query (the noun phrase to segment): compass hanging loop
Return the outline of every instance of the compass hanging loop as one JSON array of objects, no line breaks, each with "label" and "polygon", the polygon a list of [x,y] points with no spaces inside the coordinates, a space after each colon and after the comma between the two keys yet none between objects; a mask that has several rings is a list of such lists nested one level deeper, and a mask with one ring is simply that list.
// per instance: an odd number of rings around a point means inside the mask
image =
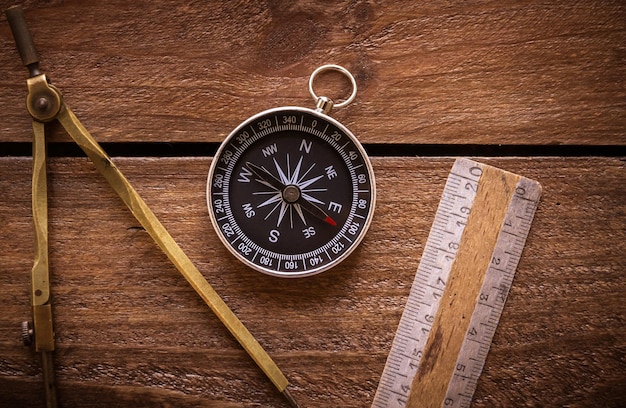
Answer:
[{"label": "compass hanging loop", "polygon": [[309,82],[309,90],[316,102],[316,109],[293,106],[271,108],[250,117],[237,126],[221,144],[211,163],[207,180],[207,203],[212,224],[218,237],[229,251],[241,262],[258,271],[275,277],[292,278],[310,276],[327,270],[345,260],[361,242],[370,226],[376,202],[376,185],[372,166],[366,152],[355,136],[342,124],[328,115],[334,104],[330,98],[316,94],[313,88],[317,75],[327,71],[336,71],[349,79],[352,85],[348,98],[335,105],[341,107],[353,101],[356,95],[356,81],[349,71],[338,65],[324,65],[312,72]]},{"label": "compass hanging loop", "polygon": [[[321,66],[314,70],[309,79],[309,92],[316,102],[316,110],[328,115],[332,108],[336,107],[340,108],[345,106],[352,102],[355,98],[357,93],[357,87],[355,78],[347,69],[342,66],[331,64]],[[337,71],[347,77],[351,83],[352,89],[351,95],[345,100],[336,104],[329,98],[325,96],[318,96],[313,89],[313,83],[318,75],[327,71]]]}]

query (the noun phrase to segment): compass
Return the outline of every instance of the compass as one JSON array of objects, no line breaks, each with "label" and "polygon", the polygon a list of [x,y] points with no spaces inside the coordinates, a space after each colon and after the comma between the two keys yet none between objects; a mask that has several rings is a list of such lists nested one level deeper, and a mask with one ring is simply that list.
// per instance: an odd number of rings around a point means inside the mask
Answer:
[{"label": "compass", "polygon": [[218,236],[224,244],[240,261],[256,270],[273,276],[288,277],[309,276],[326,270],[344,260],[361,242],[371,222],[375,204],[375,180],[370,160],[356,137],[343,125],[328,115],[334,104],[328,97],[318,97],[313,90],[313,82],[317,75],[328,70],[339,71],[352,82],[352,93],[348,99],[333,106],[342,108],[356,97],[356,83],[352,75],[344,68],[336,65],[325,65],[315,70],[309,79],[309,89],[316,102],[316,109],[297,107],[283,107],[270,109],[254,115],[237,126],[222,143],[211,164],[207,184],[207,200],[211,219]]}]

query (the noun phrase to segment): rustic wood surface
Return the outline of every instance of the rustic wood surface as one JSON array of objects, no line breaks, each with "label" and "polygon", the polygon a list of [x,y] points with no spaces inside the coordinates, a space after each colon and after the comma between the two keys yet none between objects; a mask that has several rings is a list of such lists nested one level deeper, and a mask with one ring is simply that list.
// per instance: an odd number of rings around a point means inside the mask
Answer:
[{"label": "rustic wood surface", "polygon": [[[183,406],[285,406],[278,393],[167,260],[86,159],[57,159],[52,160],[50,196],[52,286],[58,350],[56,356],[60,398],[69,406]],[[174,237],[293,382],[294,396],[306,406],[366,406],[370,403],[416,269],[452,159],[374,158],[379,194],[376,218],[360,249],[343,264],[321,275],[299,280],[283,280],[265,276],[244,267],[221,246],[206,215],[204,193],[208,158],[119,159],[117,163]],[[624,376],[626,344],[624,258],[626,251],[626,206],[623,189],[625,162],[618,159],[527,159],[513,158],[483,161],[542,182],[544,194],[475,398],[475,406],[509,405],[513,406],[614,405],[624,401]],[[32,250],[32,228],[29,213],[30,158],[0,159],[1,185],[4,194],[0,204],[2,275],[0,380],[5,391],[0,396],[4,405],[36,405],[43,397],[37,357],[19,342],[19,322],[29,315],[28,289]]]},{"label": "rustic wood surface", "polygon": [[[205,184],[211,157],[115,157],[116,162],[192,260],[292,381],[293,396],[305,407],[370,406],[453,159],[445,146],[518,146],[522,156],[529,145],[549,148],[550,155],[507,157],[473,158],[539,181],[544,193],[472,406],[625,406],[626,400],[626,6],[622,1],[542,2],[529,1],[415,2],[211,2],[25,1],[26,16],[47,73],[92,134],[101,142],[195,142],[199,147],[222,140],[240,121],[263,109],[284,105],[313,106],[306,87],[310,71],[325,63],[341,63],[356,75],[360,91],[354,104],[332,113],[375,151],[389,144],[409,144],[416,153],[421,144],[439,144],[438,157],[372,157],[378,185],[378,203],[372,228],[357,251],[338,267],[308,279],[290,280],[271,278],[246,268],[227,252],[215,235],[206,211]],[[50,160],[50,251],[57,350],[55,357],[60,399],[63,407],[286,407],[286,402],[145,233],[85,157],[55,157]],[[20,322],[30,317],[29,283],[33,252],[33,231],[30,204],[31,159],[16,154],[33,139],[24,103],[26,70],[21,66],[5,17],[0,17],[0,157],[0,217],[0,407],[45,406],[39,358],[20,342]],[[344,94],[349,90],[341,78],[330,75],[319,85],[321,92]],[[51,142],[70,140],[54,123],[48,135]],[[0,0],[2,11],[14,2]],[[127,148],[137,156],[136,143]]]},{"label": "rustic wood surface", "polygon": [[[381,4],[363,1],[325,2],[223,2],[107,1],[27,2],[27,18],[46,70],[76,113],[101,142],[156,141],[219,142],[244,118],[267,108],[284,105],[314,106],[307,90],[308,77],[314,68],[327,63],[342,63],[357,76],[359,91],[357,102],[335,114],[366,143],[577,144],[625,144],[626,8],[622,1],[556,1],[552,3],[525,1],[470,1],[456,6],[443,2],[394,1]],[[25,70],[21,66],[7,23],[0,24],[0,111],[3,115],[0,141],[31,141],[23,106]],[[2,10],[15,1],[0,0]],[[328,96],[340,98],[342,94],[331,89]],[[61,132],[54,132],[55,139],[65,140]]]}]

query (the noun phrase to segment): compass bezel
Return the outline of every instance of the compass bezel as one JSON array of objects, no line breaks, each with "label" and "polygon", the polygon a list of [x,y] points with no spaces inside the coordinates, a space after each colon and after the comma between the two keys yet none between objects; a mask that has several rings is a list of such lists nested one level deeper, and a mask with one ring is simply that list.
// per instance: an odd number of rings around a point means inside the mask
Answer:
[{"label": "compass bezel", "polygon": [[[224,140],[212,160],[207,180],[206,195],[210,219],[218,237],[228,250],[239,260],[253,269],[269,275],[281,277],[301,277],[314,275],[327,270],[342,262],[359,246],[370,226],[374,213],[376,198],[376,187],[373,169],[368,156],[361,144],[347,128],[335,119],[319,111],[301,107],[286,106],[265,110],[250,117],[237,126]],[[229,194],[231,181],[235,174],[235,168],[244,153],[262,140],[271,141],[272,136],[286,130],[320,137],[319,144],[325,142],[340,156],[349,176],[349,182],[353,187],[352,198],[348,215],[338,227],[338,232],[323,245],[315,250],[296,255],[267,251],[262,244],[250,239],[241,225],[229,225],[226,231],[222,222],[225,218],[231,224],[234,220]],[[310,132],[305,132],[304,119],[307,115],[324,124],[316,127],[314,135],[313,128],[309,126]],[[258,254],[267,255],[263,250],[275,255],[276,263],[270,266],[261,264]],[[298,116],[300,124],[280,124],[278,116]],[[281,267],[282,261],[286,262],[302,262],[302,268],[289,268]],[[256,132],[254,126],[270,118],[272,125]],[[350,155],[359,163],[358,168],[363,168],[363,172],[350,168]],[[340,250],[332,255],[328,252],[333,245],[343,246]],[[250,258],[249,241],[256,245],[253,249],[257,254]],[[350,228],[350,237],[346,236],[348,228],[355,224],[360,226]],[[319,257],[315,260],[311,254],[317,250]],[[367,186],[367,189],[359,189],[360,181]],[[362,220],[358,223],[354,222],[355,216]],[[327,133],[330,129],[334,130],[333,134]],[[358,208],[363,202],[364,208]],[[314,266],[314,261],[320,263]]]}]

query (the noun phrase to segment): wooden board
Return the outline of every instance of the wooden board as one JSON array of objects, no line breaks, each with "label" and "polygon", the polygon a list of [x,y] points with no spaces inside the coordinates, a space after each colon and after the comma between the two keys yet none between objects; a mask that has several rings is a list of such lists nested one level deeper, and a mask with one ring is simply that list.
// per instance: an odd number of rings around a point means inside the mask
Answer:
[{"label": "wooden board", "polygon": [[[454,155],[477,155],[499,145],[516,155],[527,154],[529,145],[536,156],[479,160],[539,181],[545,187],[541,205],[475,396],[475,406],[622,406],[626,404],[626,305],[626,239],[624,149],[626,142],[626,5],[619,1],[473,1],[464,3],[397,1],[284,2],[46,1],[24,1],[27,19],[47,72],[78,116],[99,142],[113,142],[121,154],[142,154],[143,142],[194,143],[190,148],[213,149],[241,120],[266,108],[284,105],[313,106],[306,87],[309,74],[319,65],[338,62],[354,72],[360,89],[354,104],[333,113],[365,143],[381,152],[393,151],[407,158],[374,157],[380,196],[375,221],[360,249],[338,268],[307,280],[280,281],[244,268],[216,241],[205,207],[204,189],[210,158],[118,158],[117,163],[203,273],[295,384],[293,395],[307,407],[370,405]],[[58,348],[59,397],[65,406],[215,406],[224,407],[285,406],[282,398],[146,235],[85,158],[53,158],[50,172],[52,272]],[[19,343],[20,324],[30,313],[28,294],[33,251],[33,232],[30,211],[30,159],[31,125],[24,106],[26,71],[21,65],[3,12],[0,16],[0,157],[0,181],[0,406],[43,406],[43,391],[38,357]],[[324,92],[349,89],[339,78],[329,76]],[[423,143],[440,145],[434,152],[444,158],[420,158]],[[58,125],[51,125],[50,141],[70,141]],[[0,0],[2,11],[16,2]]]},{"label": "wooden board", "polygon": [[[50,171],[51,262],[58,350],[56,356],[60,399],[68,406],[108,407],[113,406],[286,406],[282,398],[152,242],[86,158],[53,159]],[[210,225],[203,197],[209,158],[117,158],[118,165],[198,267],[278,363],[294,385],[293,395],[306,407],[370,405],[453,158],[373,158],[380,200],[371,230],[358,251],[336,269],[302,280],[279,280],[245,268],[222,248]],[[479,158],[483,162],[535,179],[542,184],[544,193],[476,394],[474,405],[589,406],[620,406],[626,399],[623,386],[626,372],[625,279],[626,227],[625,162],[616,158]],[[33,240],[30,213],[30,158],[0,158],[0,289],[0,390],[0,406],[44,406],[38,358],[19,342],[19,324],[29,316],[29,279]]]},{"label": "wooden board", "polygon": [[[626,94],[626,6],[623,2],[599,0],[581,2],[475,1],[452,5],[445,1],[422,3],[409,0],[380,3],[362,1],[320,2],[183,2],[106,0],[97,2],[68,1],[64,2],[34,1],[25,3],[26,17],[43,60],[42,66],[65,95],[66,100],[100,142],[219,142],[243,119],[265,109],[281,105],[314,106],[307,90],[307,78],[316,67],[332,62],[347,66],[357,78],[359,91],[356,103],[334,114],[366,143],[505,144],[626,144]],[[31,141],[27,117],[23,108],[26,72],[21,65],[3,12],[0,18],[0,111],[2,115],[0,141]],[[2,11],[16,1],[0,0]],[[59,130],[53,139],[67,140]],[[347,83],[333,82],[347,91]]]}]

